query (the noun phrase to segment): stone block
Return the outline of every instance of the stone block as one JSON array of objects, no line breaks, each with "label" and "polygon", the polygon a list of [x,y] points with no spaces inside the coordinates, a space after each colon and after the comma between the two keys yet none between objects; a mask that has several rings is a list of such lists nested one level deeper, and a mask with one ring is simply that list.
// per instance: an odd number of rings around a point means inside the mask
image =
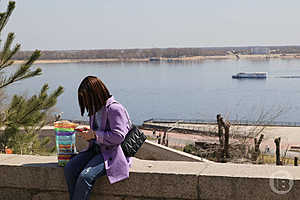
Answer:
[{"label": "stone block", "polygon": [[27,190],[23,189],[7,188],[0,188],[0,199],[3,200],[30,200],[31,198],[31,192]]},{"label": "stone block", "polygon": [[90,199],[91,200],[127,200],[127,198],[123,196],[119,196],[105,195],[101,195],[91,194]]},{"label": "stone block", "polygon": [[278,200],[282,200],[299,199],[300,195],[299,187],[299,183],[297,181],[284,179],[274,179],[272,180],[268,178],[235,178],[234,183],[235,191],[234,196],[233,194],[234,199],[243,199],[248,200],[257,199]]},{"label": "stone block", "polygon": [[63,168],[39,167],[33,167],[11,166],[6,166],[0,165],[0,187],[6,187],[23,188],[43,190],[67,191],[66,185],[63,172]]},{"label": "stone block", "polygon": [[99,179],[96,183],[93,192],[97,194],[112,195],[119,195],[141,197],[149,197],[158,198],[162,197],[166,199],[174,198],[181,199],[197,199],[197,176],[195,175],[176,174],[150,173],[131,173],[129,179],[110,185],[106,179]]},{"label": "stone block", "polygon": [[[293,181],[293,183],[291,187],[286,193],[282,190],[277,191],[271,187],[269,178],[259,178],[239,177],[205,176],[199,176],[199,195],[200,199],[211,200],[225,200],[229,199],[234,200],[251,200],[255,199],[260,200],[282,200],[299,199],[300,192],[299,191],[299,184],[297,181]],[[277,187],[279,183],[275,182],[275,187]],[[289,187],[286,183],[283,187]]]},{"label": "stone block", "polygon": [[233,188],[232,182],[229,176],[227,180],[225,177],[221,177],[215,176],[217,177],[209,176],[199,176],[199,187],[198,185],[199,195],[200,199],[211,200],[209,199],[216,200],[225,200],[232,199],[233,193],[234,193]]},{"label": "stone block", "polygon": [[41,192],[37,194],[35,194],[32,198],[32,200],[65,200],[69,199],[69,197],[68,193],[64,192]]}]

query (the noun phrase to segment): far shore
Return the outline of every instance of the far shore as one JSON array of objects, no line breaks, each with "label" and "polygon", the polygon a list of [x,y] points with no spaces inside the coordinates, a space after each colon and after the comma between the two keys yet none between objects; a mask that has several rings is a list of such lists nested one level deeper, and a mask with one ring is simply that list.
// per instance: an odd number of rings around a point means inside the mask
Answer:
[{"label": "far shore", "polygon": [[[197,56],[189,57],[167,58],[162,58],[164,57],[159,58],[158,57],[156,61],[150,61],[150,59],[148,58],[141,59],[139,58],[122,59],[122,58],[100,59],[64,59],[38,60],[34,63],[39,64],[52,64],[59,63],[57,64],[64,63],[85,63],[118,62],[160,62],[158,61],[167,62],[171,62],[190,61],[194,61],[215,60],[223,60],[228,59],[237,60],[237,57],[234,55],[226,55],[224,56]],[[272,54],[270,55],[238,55],[240,59],[262,60],[271,59],[298,59],[300,58],[300,54],[284,54],[286,55],[278,54]],[[17,64],[22,63],[25,61],[23,60],[15,60],[14,63]]]}]

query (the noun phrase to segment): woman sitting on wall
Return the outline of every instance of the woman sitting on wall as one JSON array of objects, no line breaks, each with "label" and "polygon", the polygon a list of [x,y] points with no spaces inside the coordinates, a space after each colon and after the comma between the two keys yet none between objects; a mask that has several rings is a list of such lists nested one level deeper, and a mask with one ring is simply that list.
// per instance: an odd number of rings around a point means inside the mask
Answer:
[{"label": "woman sitting on wall", "polygon": [[124,139],[130,128],[129,116],[126,110],[121,104],[116,101],[102,81],[98,78],[93,76],[87,76],[81,83],[78,89],[78,99],[82,117],[86,110],[90,119],[90,131],[79,135],[89,142],[89,148],[85,151],[81,152],[70,160],[64,168],[65,177],[66,179],[71,200],[83,200],[88,199],[94,183],[97,178],[106,175],[111,184],[120,181],[129,177],[129,167],[131,162],[131,158],[125,156],[120,145]]}]

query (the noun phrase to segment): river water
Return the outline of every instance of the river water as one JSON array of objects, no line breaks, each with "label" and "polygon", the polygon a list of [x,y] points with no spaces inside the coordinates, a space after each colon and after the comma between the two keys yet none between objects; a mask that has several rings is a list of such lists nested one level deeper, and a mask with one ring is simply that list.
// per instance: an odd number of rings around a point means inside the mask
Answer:
[{"label": "river water", "polygon": [[[82,63],[56,64],[37,64],[43,71],[43,75],[14,84],[6,90],[9,96],[16,93],[30,95],[38,92],[44,83],[48,83],[51,91],[60,85],[65,88],[65,92],[59,97],[55,112],[63,112],[63,118],[75,120],[86,120],[87,116],[81,118],[77,100],[77,89],[82,79],[88,75],[94,75],[102,79],[116,99],[126,107],[134,123],[140,124],[149,118],[178,119],[202,119],[209,120],[214,119],[219,112],[229,119],[246,120],[268,119],[280,111],[280,114],[274,121],[295,122],[300,122],[300,78],[278,78],[283,75],[300,75],[300,60],[294,59],[290,60],[273,59],[269,60],[210,60],[198,62],[162,63]],[[240,72],[268,72],[269,76],[266,80],[242,80],[232,79],[232,75]]]}]

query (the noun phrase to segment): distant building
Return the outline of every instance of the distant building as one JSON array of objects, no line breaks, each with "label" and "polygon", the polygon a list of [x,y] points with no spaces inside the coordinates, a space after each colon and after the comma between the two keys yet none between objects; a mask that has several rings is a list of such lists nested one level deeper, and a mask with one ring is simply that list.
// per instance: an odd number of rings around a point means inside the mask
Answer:
[{"label": "distant building", "polygon": [[251,54],[257,54],[261,55],[264,54],[268,54],[266,55],[270,54],[270,48],[258,47],[253,47],[255,48],[251,48]]}]

